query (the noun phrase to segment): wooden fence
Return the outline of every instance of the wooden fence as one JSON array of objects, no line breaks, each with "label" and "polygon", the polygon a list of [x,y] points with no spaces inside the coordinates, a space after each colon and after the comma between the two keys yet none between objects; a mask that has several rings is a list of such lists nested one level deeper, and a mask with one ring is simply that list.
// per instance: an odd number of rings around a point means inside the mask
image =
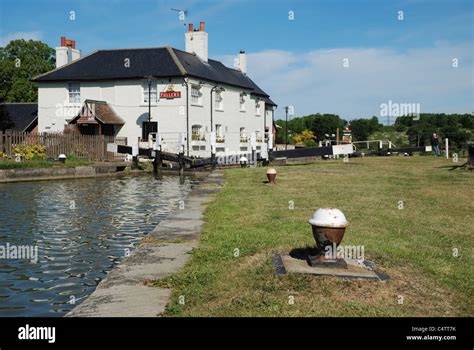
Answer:
[{"label": "wooden fence", "polygon": [[127,145],[127,138],[101,135],[84,135],[77,133],[24,133],[6,130],[6,132],[0,132],[0,153],[4,153],[9,157],[14,158],[15,156],[13,149],[17,146],[24,145],[40,145],[45,146],[47,158],[52,158],[56,159],[60,154],[70,155],[74,155],[80,158],[88,159],[98,161],[118,161],[124,159],[124,155],[107,152],[107,143],[115,143],[121,145]]}]

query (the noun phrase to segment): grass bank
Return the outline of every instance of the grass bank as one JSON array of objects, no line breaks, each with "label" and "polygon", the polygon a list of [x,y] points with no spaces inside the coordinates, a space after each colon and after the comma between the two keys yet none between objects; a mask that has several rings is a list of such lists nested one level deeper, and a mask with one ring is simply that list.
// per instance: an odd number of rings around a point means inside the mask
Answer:
[{"label": "grass bank", "polygon": [[54,166],[72,167],[90,165],[94,163],[94,162],[86,159],[82,159],[73,157],[75,158],[68,158],[65,163],[56,162],[38,159],[36,159],[25,161],[17,162],[13,160],[0,160],[0,169],[18,169],[39,168],[56,167]]},{"label": "grass bank", "polygon": [[[474,173],[452,167],[452,161],[433,157],[379,157],[375,158],[352,159],[346,164],[342,160],[320,161],[305,165],[278,166],[277,184],[273,186],[265,183],[265,168],[225,170],[226,184],[215,202],[211,203],[205,213],[205,222],[199,247],[193,251],[191,262],[180,273],[154,283],[173,288],[172,302],[168,306],[166,315],[175,316],[439,316],[474,315],[472,296],[474,288],[474,218]],[[272,260],[272,254],[315,244],[307,221],[317,207],[338,207],[344,212],[350,223],[343,241],[346,245],[364,245],[366,259],[372,260],[392,278],[387,283],[290,274],[281,276],[275,275]]]}]

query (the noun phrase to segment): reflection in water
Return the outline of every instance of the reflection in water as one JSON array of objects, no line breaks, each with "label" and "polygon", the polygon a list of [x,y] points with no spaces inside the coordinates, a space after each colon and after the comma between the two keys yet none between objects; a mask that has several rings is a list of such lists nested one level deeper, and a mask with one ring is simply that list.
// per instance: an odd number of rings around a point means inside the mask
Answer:
[{"label": "reflection in water", "polygon": [[143,236],[152,230],[157,223],[165,218],[171,210],[177,207],[192,185],[192,181],[187,178],[164,176],[157,179],[145,176],[69,180],[0,184],[0,246],[13,245],[36,245],[38,249],[38,263],[25,259],[0,259],[0,316],[62,316],[75,306],[70,302],[74,297],[78,304],[93,292],[97,284],[139,240]]}]

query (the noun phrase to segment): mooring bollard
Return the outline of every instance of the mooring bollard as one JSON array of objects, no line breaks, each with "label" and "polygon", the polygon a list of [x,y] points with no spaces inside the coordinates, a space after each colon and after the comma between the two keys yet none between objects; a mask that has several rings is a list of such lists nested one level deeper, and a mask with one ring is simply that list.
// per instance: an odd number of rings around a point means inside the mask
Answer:
[{"label": "mooring bollard", "polygon": [[271,168],[267,170],[266,175],[269,183],[271,184],[275,184],[276,182],[276,177],[277,173],[275,169],[273,168]]},{"label": "mooring bollard", "polygon": [[342,211],[336,208],[320,208],[314,212],[312,218],[308,221],[311,225],[314,238],[319,252],[318,259],[323,259],[328,246],[331,247],[337,247],[342,241],[348,222]]},{"label": "mooring bollard", "polygon": [[241,156],[243,157],[240,157],[239,161],[241,168],[245,168],[247,166],[248,160],[245,156]]},{"label": "mooring bollard", "polygon": [[60,154],[58,157],[59,162],[61,163],[65,163],[66,159],[67,158],[65,154]]}]

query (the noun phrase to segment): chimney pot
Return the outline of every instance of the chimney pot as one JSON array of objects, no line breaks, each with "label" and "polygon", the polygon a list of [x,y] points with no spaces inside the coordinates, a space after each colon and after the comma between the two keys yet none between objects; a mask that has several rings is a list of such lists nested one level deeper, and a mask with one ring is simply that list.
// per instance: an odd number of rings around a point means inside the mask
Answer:
[{"label": "chimney pot", "polygon": [[195,54],[202,60],[206,62],[208,61],[208,33],[204,31],[204,22],[200,22],[200,29],[196,29],[193,31],[190,30],[194,27],[189,27],[190,31],[185,32],[185,49],[187,53]]},{"label": "chimney pot", "polygon": [[76,49],[76,40],[67,39],[65,36],[61,36],[61,42],[59,47],[56,47],[56,68],[63,66],[70,63],[75,60],[80,58],[80,51]]},{"label": "chimney pot", "polygon": [[188,31],[191,32],[193,32],[193,24],[191,23],[189,23],[188,27]]}]

